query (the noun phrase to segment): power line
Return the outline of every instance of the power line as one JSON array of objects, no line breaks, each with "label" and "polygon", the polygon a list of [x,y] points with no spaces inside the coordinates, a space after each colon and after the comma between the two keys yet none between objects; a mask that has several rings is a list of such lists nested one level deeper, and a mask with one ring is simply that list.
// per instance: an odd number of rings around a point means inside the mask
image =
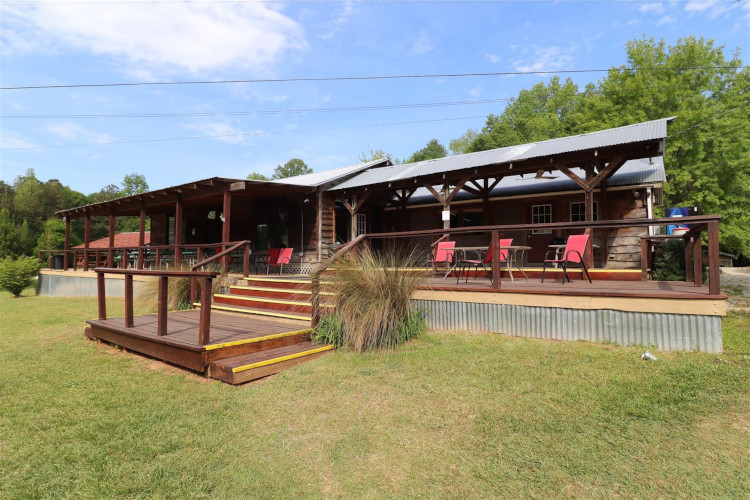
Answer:
[{"label": "power line", "polygon": [[124,82],[102,83],[43,85],[35,85],[4,87],[0,87],[0,90],[30,90],[82,88],[125,87],[148,86],[207,85],[224,84],[279,83],[302,82],[339,81],[355,81],[378,80],[447,78],[509,76],[532,75],[603,73],[619,71],[648,72],[671,71],[706,70],[738,70],[750,68],[750,66],[701,66],[638,68],[630,67],[622,68],[563,70],[508,71],[498,72],[454,73],[430,74],[377,75],[357,76],[281,78],[267,79],[205,80],[162,82]]},{"label": "power line", "polygon": [[684,133],[692,129],[697,128],[707,123],[723,116],[745,108],[750,107],[750,101],[744,105],[733,108],[719,112],[704,120],[688,127],[671,135],[671,137],[674,137]]},{"label": "power line", "polygon": [[293,133],[312,132],[349,129],[399,125],[429,123],[453,121],[486,118],[486,116],[482,115],[480,116],[473,116],[426,120],[397,122],[354,125],[343,127],[336,127],[279,131],[266,131],[245,133],[214,135],[209,135],[169,138],[147,139],[90,143],[25,147],[11,148],[0,148],[0,151],[34,150],[43,149],[53,149],[71,147],[98,146],[103,146],[115,144],[125,144],[158,142],[181,141],[198,139],[227,138],[251,136],[271,135]]},{"label": "power line", "polygon": [[[132,0],[128,1],[118,0],[74,0],[57,2],[46,0],[27,0],[23,1],[6,1],[2,3],[9,5],[79,5],[102,4],[121,4],[125,3],[142,4],[196,4],[213,3],[236,4],[270,3],[315,4],[346,3],[352,0]],[[357,3],[402,4],[418,4],[422,3],[429,4],[477,4],[530,3],[616,3],[653,4],[662,3],[663,0],[562,0],[504,0],[357,0]],[[688,3],[705,4],[709,3],[713,4],[714,0],[672,0],[671,3],[684,5]],[[739,3],[739,0],[731,3]]]},{"label": "power line", "polygon": [[124,113],[110,114],[56,114],[34,115],[0,115],[0,118],[27,119],[68,119],[91,118],[158,118],[191,117],[232,116],[285,114],[303,114],[319,112],[337,112],[383,110],[392,110],[454,106],[484,104],[489,104],[509,101],[515,98],[498,98],[494,99],[424,103],[366,106],[319,108],[270,110],[257,110],[222,112],[192,112],[170,113],[134,113],[128,114]]}]

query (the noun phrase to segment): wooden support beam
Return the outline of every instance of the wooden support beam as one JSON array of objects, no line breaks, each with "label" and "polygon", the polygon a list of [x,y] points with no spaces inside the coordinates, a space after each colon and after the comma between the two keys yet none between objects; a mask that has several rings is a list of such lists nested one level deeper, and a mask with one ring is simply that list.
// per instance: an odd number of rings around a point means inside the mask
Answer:
[{"label": "wooden support beam", "polygon": [[115,244],[115,230],[116,232],[115,221],[114,208],[110,207],[109,214],[109,230],[108,257],[107,266],[111,268],[114,267],[114,253],[113,248]]},{"label": "wooden support beam", "polygon": [[212,282],[211,278],[203,278],[201,284],[201,308],[199,322],[199,336],[198,341],[199,345],[205,345],[209,343],[210,339],[210,325],[211,299]]},{"label": "wooden support beam", "polygon": [[[231,213],[232,193],[228,185],[224,187],[223,198],[223,208],[224,220],[222,230],[222,243],[221,247],[222,251],[226,250],[228,242],[231,241]],[[229,255],[222,257],[221,261],[222,265],[222,272],[227,273],[228,269]]]},{"label": "wooden support beam", "polygon": [[555,168],[562,172],[571,179],[583,189],[586,191],[590,190],[588,183],[573,172],[564,165],[560,164],[555,164],[554,167]]},{"label": "wooden support beam", "polygon": [[180,246],[182,243],[182,239],[183,231],[182,233],[184,208],[182,196],[178,194],[175,204],[174,234],[174,251],[173,249],[174,257],[174,267],[179,270],[181,266],[181,250]]},{"label": "wooden support beam", "polygon": [[500,235],[499,231],[492,231],[491,241],[492,253],[492,287],[498,290],[501,286],[500,261],[500,248],[499,243]]},{"label": "wooden support beam", "polygon": [[83,261],[83,265],[84,271],[88,271],[88,266],[89,254],[88,250],[90,246],[90,239],[91,219],[90,212],[86,211],[84,215],[84,249],[83,254],[84,258]]},{"label": "wooden support beam", "polygon": [[626,161],[625,157],[620,156],[613,159],[601,170],[592,179],[587,181],[591,189],[595,188],[597,184],[607,179],[617,171]]},{"label": "wooden support beam", "polygon": [[650,261],[649,257],[651,242],[645,238],[640,239],[640,249],[641,275],[641,281],[648,281],[648,274],[650,266]]},{"label": "wooden support beam", "polygon": [[157,308],[157,335],[162,336],[167,334],[167,311],[168,289],[168,276],[158,276],[158,283]]},{"label": "wooden support beam", "polygon": [[107,320],[106,305],[105,282],[104,273],[99,272],[97,275],[97,291],[98,313],[98,320]]},{"label": "wooden support beam", "polygon": [[133,275],[127,273],[124,277],[124,306],[125,312],[124,319],[126,328],[131,328],[134,326],[133,297]]},{"label": "wooden support beam", "polygon": [[718,221],[712,221],[708,223],[708,247],[709,281],[709,293],[712,295],[718,295],[721,293],[720,284],[720,266],[719,243],[719,230]]},{"label": "wooden support beam", "polygon": [[464,186],[469,180],[468,176],[465,178],[461,179],[456,185],[452,191],[446,197],[446,204],[450,204],[453,199],[454,199],[456,195]]},{"label": "wooden support beam", "polygon": [[70,218],[66,216],[65,219],[65,226],[64,247],[64,251],[63,268],[66,272],[69,268],[69,264],[70,242]]},{"label": "wooden support beam", "polygon": [[139,214],[140,219],[139,222],[139,239],[138,243],[139,247],[138,249],[137,264],[137,269],[143,269],[145,257],[144,253],[145,239],[145,231],[146,213],[145,206],[143,202],[141,203]]},{"label": "wooden support beam", "polygon": [[693,278],[695,286],[701,286],[703,282],[703,269],[702,246],[702,241],[700,236],[693,239]]},{"label": "wooden support beam", "polygon": [[693,255],[692,248],[695,238],[684,238],[685,244],[684,251],[684,255],[686,275],[686,282],[693,282],[693,266],[692,261]]},{"label": "wooden support beam", "polygon": [[425,184],[424,186],[435,197],[441,205],[446,206],[446,202],[444,197],[436,190],[435,190],[433,186],[429,184]]}]

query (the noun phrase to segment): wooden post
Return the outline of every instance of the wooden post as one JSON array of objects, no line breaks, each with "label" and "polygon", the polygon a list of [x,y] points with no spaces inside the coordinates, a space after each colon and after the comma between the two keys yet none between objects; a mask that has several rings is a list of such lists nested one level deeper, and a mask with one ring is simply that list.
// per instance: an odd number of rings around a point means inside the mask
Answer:
[{"label": "wooden post", "polygon": [[134,326],[133,313],[133,275],[127,273],[124,277],[124,292],[125,322],[125,327],[130,328]]},{"label": "wooden post", "polygon": [[702,242],[700,234],[699,234],[694,237],[693,242],[693,278],[695,286],[701,286],[703,281],[703,270],[702,247]]},{"label": "wooden post", "polygon": [[718,295],[721,293],[720,284],[720,266],[719,243],[719,227],[717,221],[712,221],[708,223],[708,254],[709,276],[709,293],[712,295]]},{"label": "wooden post", "polygon": [[247,242],[243,248],[243,277],[248,277],[249,273],[250,265],[250,247]]},{"label": "wooden post", "polygon": [[[600,194],[598,214],[599,216],[599,220],[608,220],[607,189],[607,180],[605,177],[600,184]],[[601,251],[601,265],[603,269],[608,267],[609,252],[608,249],[610,230],[602,230]]]},{"label": "wooden post", "polygon": [[168,278],[165,276],[159,276],[158,279],[157,313],[157,335],[160,336],[166,335],[167,331],[167,310],[168,288]]},{"label": "wooden post", "polygon": [[145,207],[143,202],[141,202],[140,209],[139,233],[138,250],[138,256],[137,269],[143,269],[145,264],[145,248],[144,250],[145,242],[145,228],[146,214]]},{"label": "wooden post", "polygon": [[198,341],[199,345],[205,345],[209,343],[210,335],[211,300],[212,281],[211,278],[203,278],[201,284],[201,306],[199,324],[199,337]]},{"label": "wooden post", "polygon": [[690,282],[693,281],[692,249],[693,239],[684,239],[685,243],[684,253],[685,259],[686,278],[686,282]]},{"label": "wooden post", "polygon": [[51,250],[49,253],[49,260],[48,267],[49,269],[53,269],[53,258],[54,254]]},{"label": "wooden post", "polygon": [[105,282],[104,273],[98,272],[97,275],[97,290],[98,312],[99,320],[107,320],[106,307]]},{"label": "wooden post", "polygon": [[650,248],[650,240],[642,238],[640,241],[641,249],[641,268],[642,272],[641,276],[641,280],[644,281],[648,280],[648,274],[650,266],[649,252]]},{"label": "wooden post", "polygon": [[[450,186],[446,182],[443,187],[443,198],[446,202],[443,206],[443,211],[450,213],[450,204],[447,200],[450,194]],[[450,215],[447,220],[443,220],[443,229],[450,229]],[[441,216],[442,219],[442,213]]]},{"label": "wooden post", "polygon": [[174,265],[175,269],[180,269],[181,265],[181,250],[180,246],[182,243],[183,208],[182,196],[178,194],[175,206],[174,240]]},{"label": "wooden post", "polygon": [[[357,236],[357,214],[356,210],[350,210],[350,241],[354,240]],[[356,195],[352,195],[351,200],[351,207],[356,208],[357,202]]]},{"label": "wooden post", "polygon": [[63,268],[66,272],[69,268],[69,263],[70,241],[70,218],[67,216],[65,216],[65,230],[64,249]]},{"label": "wooden post", "polygon": [[311,328],[315,328],[319,324],[320,318],[320,305],[319,301],[320,283],[320,276],[317,272],[312,276],[311,287]]},{"label": "wooden post", "polygon": [[155,251],[155,262],[154,264],[157,269],[158,269],[161,263],[161,248],[159,248],[157,247]]},{"label": "wooden post", "polygon": [[83,263],[83,267],[84,271],[88,271],[89,265],[89,251],[90,243],[90,233],[91,219],[90,212],[86,211],[84,217],[84,240]]},{"label": "wooden post", "polygon": [[498,290],[501,286],[500,279],[501,275],[500,262],[500,250],[499,245],[500,233],[497,231],[492,231],[491,243],[492,247],[492,287]]},{"label": "wooden post", "polygon": [[115,244],[115,223],[114,208],[110,208],[109,219],[109,239],[108,248],[109,246],[108,254],[108,258],[107,267],[112,268],[114,267],[114,253],[113,248]]},{"label": "wooden post", "polygon": [[[223,208],[224,220],[222,230],[222,243],[221,247],[222,251],[226,250],[228,242],[231,240],[231,200],[232,196],[228,185],[224,187],[223,202]],[[222,272],[226,274],[228,271],[229,256],[225,256],[221,258]]]},{"label": "wooden post", "polygon": [[191,277],[190,280],[190,309],[195,309],[195,304],[197,301],[197,295],[198,281],[197,277]]},{"label": "wooden post", "polygon": [[202,246],[201,248],[200,246],[196,248],[196,263],[198,263],[202,261],[203,259]]},{"label": "wooden post", "polygon": [[[583,257],[585,265],[589,269],[593,268],[594,264],[593,253],[593,230],[591,227],[587,227],[585,231],[589,236]],[[586,222],[593,222],[593,193],[590,189],[585,192],[585,216]]]}]

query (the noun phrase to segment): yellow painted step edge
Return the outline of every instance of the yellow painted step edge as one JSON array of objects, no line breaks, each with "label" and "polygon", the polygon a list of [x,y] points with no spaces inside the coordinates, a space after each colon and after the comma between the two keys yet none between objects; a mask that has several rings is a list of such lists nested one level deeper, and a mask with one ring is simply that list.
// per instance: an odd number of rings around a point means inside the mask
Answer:
[{"label": "yellow painted step edge", "polygon": [[[219,310],[235,312],[245,314],[268,316],[299,320],[306,321],[310,321],[311,318],[308,316],[302,316],[266,311],[249,311],[222,305],[212,304],[212,309]],[[202,305],[198,302],[192,304],[198,308]]]},{"label": "yellow painted step edge", "polygon": [[318,348],[289,355],[271,359],[233,368],[231,372],[236,373],[273,364],[282,362],[302,357],[320,352],[331,350],[333,349],[333,345],[327,345]]},{"label": "yellow painted step edge", "polygon": [[300,330],[275,334],[254,338],[215,344],[206,345],[204,350],[213,350],[226,347],[240,345],[255,343],[273,339],[299,335],[311,332],[311,329]]},{"label": "yellow painted step edge", "polygon": [[[229,287],[232,289],[239,289],[257,291],[264,291],[280,293],[297,294],[304,294],[311,295],[312,292],[308,290],[297,289],[287,288],[272,288],[266,287],[244,286],[234,285]],[[321,291],[319,295],[326,295],[331,296],[336,295],[332,292],[325,292]]]},{"label": "yellow painted step edge", "polygon": [[[214,297],[218,297],[257,302],[280,304],[298,306],[310,306],[311,304],[307,302],[292,301],[280,299],[273,299],[258,297],[240,295],[220,294],[214,294]],[[320,304],[320,307],[334,307],[333,305],[327,304]]]},{"label": "yellow painted step edge", "polygon": [[[242,278],[247,281],[260,281],[277,282],[284,283],[307,284],[311,284],[311,280],[289,279],[266,277],[266,278],[254,276],[249,276],[249,277]],[[328,285],[333,284],[333,282],[327,281],[321,281],[320,284],[323,285]]]}]

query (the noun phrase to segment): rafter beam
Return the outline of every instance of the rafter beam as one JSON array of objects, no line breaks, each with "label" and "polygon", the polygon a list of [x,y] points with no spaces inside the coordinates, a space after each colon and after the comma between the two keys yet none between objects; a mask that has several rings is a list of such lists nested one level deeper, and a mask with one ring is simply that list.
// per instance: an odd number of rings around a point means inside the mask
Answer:
[{"label": "rafter beam", "polygon": [[583,189],[586,191],[590,191],[591,189],[586,181],[574,173],[564,165],[560,164],[555,164],[554,167],[555,168],[562,172],[571,179]]}]

